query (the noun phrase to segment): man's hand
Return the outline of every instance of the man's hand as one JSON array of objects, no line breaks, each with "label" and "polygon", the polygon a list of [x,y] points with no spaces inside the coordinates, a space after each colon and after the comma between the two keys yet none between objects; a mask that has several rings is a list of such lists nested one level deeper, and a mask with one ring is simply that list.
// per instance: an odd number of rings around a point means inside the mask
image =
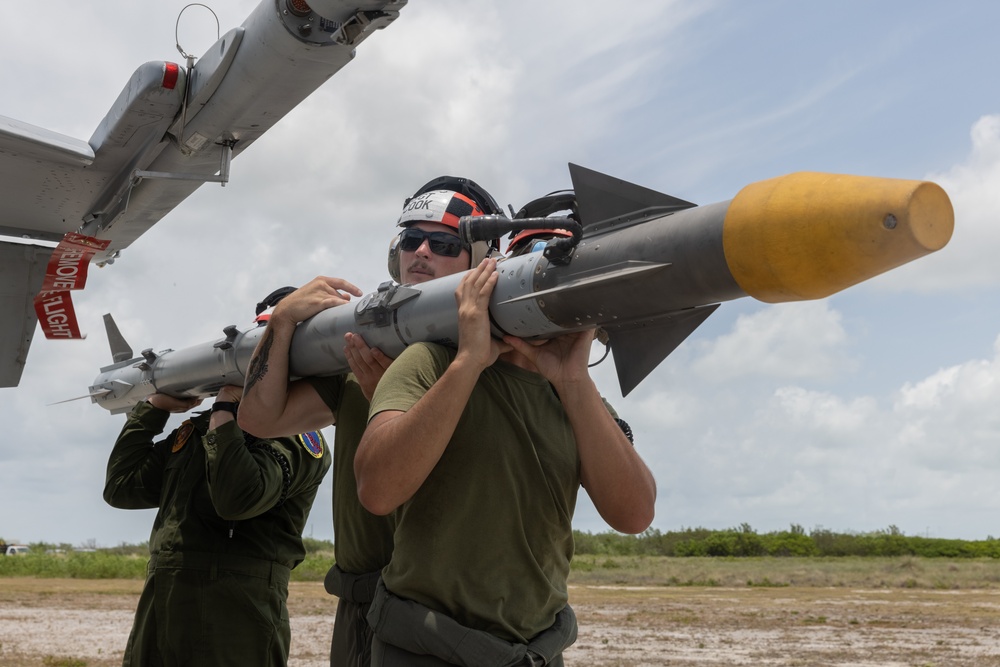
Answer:
[{"label": "man's hand", "polygon": [[566,334],[541,342],[532,343],[513,336],[504,336],[504,341],[534,364],[538,371],[542,375],[558,389],[565,384],[578,382],[590,379],[588,365],[595,332],[592,328],[584,331]]},{"label": "man's hand", "polygon": [[319,276],[284,298],[276,305],[258,342],[247,368],[245,387],[239,422],[242,429],[259,437],[275,437],[285,434],[314,430],[334,423],[334,416],[307,379],[289,383],[289,354],[291,342],[298,324],[326,309],[348,303],[352,296],[362,296],[361,290],[343,279]]},{"label": "man's hand", "polygon": [[367,345],[362,336],[354,333],[346,333],[345,338],[345,345],[344,352],[350,368],[356,377],[366,399],[370,402],[380,379],[393,360],[377,348],[372,348]]},{"label": "man's hand", "polygon": [[319,276],[281,300],[272,312],[270,321],[281,320],[295,325],[326,309],[348,303],[352,296],[360,297],[363,293],[359,288],[344,279],[331,277]]},{"label": "man's hand", "polygon": [[157,393],[146,398],[147,402],[157,408],[173,413],[184,413],[200,405],[203,399],[199,398],[177,398],[165,394]]},{"label": "man's hand", "polygon": [[495,259],[488,258],[463,276],[455,292],[455,296],[458,307],[459,335],[457,361],[461,359],[482,370],[492,365],[501,354],[512,349],[509,344],[494,339],[491,334],[488,308],[491,295],[498,279]]},{"label": "man's hand", "polygon": [[230,385],[226,385],[220,389],[216,397],[216,401],[221,402],[239,402],[242,398],[244,390],[242,386]]}]

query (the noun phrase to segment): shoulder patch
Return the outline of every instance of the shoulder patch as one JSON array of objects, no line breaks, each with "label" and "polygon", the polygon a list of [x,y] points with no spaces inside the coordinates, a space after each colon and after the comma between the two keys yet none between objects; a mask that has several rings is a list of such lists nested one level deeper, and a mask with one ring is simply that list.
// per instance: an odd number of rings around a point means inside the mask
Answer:
[{"label": "shoulder patch", "polygon": [[181,450],[190,438],[194,430],[194,424],[189,420],[185,420],[177,430],[172,447],[171,452],[175,453]]},{"label": "shoulder patch", "polygon": [[316,431],[295,435],[298,441],[313,457],[318,459],[324,457],[325,441],[321,433]]}]

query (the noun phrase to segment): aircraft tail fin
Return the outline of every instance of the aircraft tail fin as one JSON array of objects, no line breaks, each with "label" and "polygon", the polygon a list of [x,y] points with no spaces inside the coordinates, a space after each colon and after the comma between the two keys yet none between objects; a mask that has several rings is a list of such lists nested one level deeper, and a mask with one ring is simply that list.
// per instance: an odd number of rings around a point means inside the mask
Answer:
[{"label": "aircraft tail fin", "polygon": [[0,310],[3,314],[0,326],[0,348],[3,352],[3,357],[0,361],[0,387],[16,387],[19,383],[38,320],[34,307],[33,299],[43,284],[47,265],[53,251],[52,247],[16,242],[0,241]]},{"label": "aircraft tail fin", "polygon": [[112,354],[113,362],[116,363],[129,360],[134,357],[133,350],[121,334],[111,314],[109,313],[103,315],[108,339]]}]

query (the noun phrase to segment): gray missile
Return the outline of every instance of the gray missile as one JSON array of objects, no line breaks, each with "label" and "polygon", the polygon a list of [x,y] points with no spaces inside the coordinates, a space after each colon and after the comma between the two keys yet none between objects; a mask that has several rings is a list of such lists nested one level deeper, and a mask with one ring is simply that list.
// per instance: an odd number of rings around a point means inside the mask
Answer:
[{"label": "gray missile", "polygon": [[[701,206],[574,165],[569,165],[583,231],[573,245],[553,243],[544,251],[498,261],[499,279],[489,306],[494,332],[538,340],[599,325],[607,332],[623,397],[629,393],[723,302],[748,296],[769,303],[821,299],[946,246],[954,229],[954,213],[945,190],[932,182],[801,172],[745,186],[732,200]],[[293,378],[336,374],[348,370],[343,341],[345,332],[361,333],[367,343],[394,357],[409,345],[422,340],[457,346],[458,326],[454,293],[463,273],[415,285],[384,284],[358,301],[323,311],[298,326],[290,348],[290,372]],[[117,363],[103,368],[89,391],[92,401],[118,414],[156,391],[179,396],[211,396],[224,384],[241,384],[262,329],[242,331],[230,325],[221,339],[179,350],[145,351],[135,359],[118,335],[111,347]],[[491,236],[517,222],[501,218],[476,221],[476,228]]]}]

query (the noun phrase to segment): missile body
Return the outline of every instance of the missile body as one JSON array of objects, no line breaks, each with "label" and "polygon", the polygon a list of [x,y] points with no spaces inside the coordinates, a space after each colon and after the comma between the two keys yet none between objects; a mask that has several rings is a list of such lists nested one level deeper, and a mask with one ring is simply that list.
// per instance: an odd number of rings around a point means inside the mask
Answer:
[{"label": "missile body", "polygon": [[[699,206],[570,164],[583,227],[582,240],[562,259],[538,252],[498,261],[499,279],[489,308],[495,335],[508,334],[526,338],[546,338],[599,325],[608,333],[623,396],[633,389],[723,302],[747,296],[769,303],[819,299],[942,248],[951,237],[955,218],[947,194],[934,183],[802,172],[751,184],[730,201]],[[357,302],[325,310],[298,327],[291,345],[290,372],[293,377],[337,374],[348,370],[343,342],[345,332],[361,333],[368,344],[394,357],[413,342],[430,341],[456,346],[459,333],[454,293],[463,273],[412,286],[386,283]],[[181,350],[151,354],[105,367],[91,388],[92,401],[120,413],[155,390],[180,396],[208,396],[224,384],[241,384],[261,329],[240,332],[229,326],[224,339]]]},{"label": "missile body", "polygon": [[[550,323],[546,335],[591,325],[601,325],[609,334],[622,392],[625,396],[722,302],[746,296],[770,303],[823,298],[944,247],[953,232],[954,214],[945,191],[931,182],[801,172],[751,184],[730,201],[658,214],[655,208],[676,209],[678,200],[571,165],[571,173],[584,220],[584,235],[568,266],[552,266],[541,259],[529,273],[520,272],[515,280],[504,280],[516,268],[505,263],[491,312],[502,330],[523,337],[538,335],[536,323],[542,318]],[[656,197],[667,197],[659,206]]]}]

